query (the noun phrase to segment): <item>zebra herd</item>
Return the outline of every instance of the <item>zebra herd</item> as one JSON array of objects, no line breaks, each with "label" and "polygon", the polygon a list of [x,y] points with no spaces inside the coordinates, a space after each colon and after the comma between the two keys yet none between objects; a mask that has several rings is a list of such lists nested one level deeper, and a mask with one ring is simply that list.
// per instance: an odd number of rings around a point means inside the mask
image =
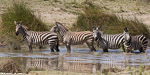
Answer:
[{"label": "zebra herd", "polygon": [[124,30],[124,32],[119,34],[103,34],[100,30],[99,32],[99,27],[93,29],[93,32],[89,31],[72,32],[68,30],[65,26],[58,22],[54,23],[57,24],[53,26],[50,31],[44,32],[29,31],[23,26],[21,22],[18,22],[14,21],[14,23],[16,26],[16,35],[18,35],[20,33],[26,42],[29,48],[29,51],[32,52],[33,52],[32,47],[32,45],[39,45],[41,46],[46,44],[50,46],[51,52],[54,52],[55,49],[58,53],[59,51],[59,47],[58,49],[59,43],[58,34],[59,34],[63,41],[67,49],[67,52],[71,53],[71,45],[79,45],[84,43],[88,44],[87,45],[91,51],[96,51],[96,50],[94,46],[94,41],[96,41],[97,42],[99,47],[103,49],[103,52],[108,52],[108,49],[117,49],[122,48],[124,52],[133,52],[135,50],[139,50],[141,52],[145,52],[147,47],[148,41],[144,35],[131,36],[129,32],[129,29],[125,27]]}]

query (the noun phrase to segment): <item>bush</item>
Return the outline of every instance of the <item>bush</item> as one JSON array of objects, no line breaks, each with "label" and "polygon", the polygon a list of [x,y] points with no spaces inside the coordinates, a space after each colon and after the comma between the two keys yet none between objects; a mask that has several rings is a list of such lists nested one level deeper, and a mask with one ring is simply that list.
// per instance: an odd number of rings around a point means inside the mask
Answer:
[{"label": "bush", "polygon": [[[2,15],[2,30],[1,30],[3,33],[7,38],[8,40],[9,38],[8,44],[10,44],[15,47],[18,47],[19,50],[21,48],[17,45],[19,45],[18,38],[20,41],[20,38],[18,37],[16,37],[15,32],[15,27],[16,27],[14,23],[14,21],[22,21],[23,23],[23,25],[27,26],[29,30],[38,31],[43,31],[48,30],[48,29],[45,23],[42,22],[41,19],[37,18],[34,14],[30,9],[31,8],[29,8],[24,4],[26,3],[20,2],[14,2],[12,6],[10,7],[8,7],[7,12],[3,14]],[[13,49],[18,49],[16,48],[15,48]],[[16,45],[13,45],[14,44]]]},{"label": "bush", "polygon": [[115,14],[107,14],[106,12],[99,8],[95,7],[87,7],[83,8],[83,10],[84,12],[79,15],[77,21],[73,26],[74,29],[75,27],[75,30],[79,31],[92,30],[94,26],[95,27],[96,27],[100,26],[103,32],[107,34],[114,34],[121,33],[123,32],[123,28],[126,27],[128,27],[130,30],[131,35],[143,34],[144,35],[148,37],[148,38],[150,37],[150,33],[148,29],[145,25],[146,24],[144,24],[140,22],[135,18],[135,20],[129,20],[122,18],[117,17]]}]

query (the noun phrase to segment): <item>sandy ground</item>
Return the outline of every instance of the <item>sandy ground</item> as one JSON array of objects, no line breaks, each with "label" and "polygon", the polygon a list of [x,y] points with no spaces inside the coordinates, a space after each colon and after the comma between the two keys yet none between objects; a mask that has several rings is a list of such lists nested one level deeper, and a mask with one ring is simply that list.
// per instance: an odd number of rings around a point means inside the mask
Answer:
[{"label": "sandy ground", "polygon": [[[81,12],[81,8],[77,8],[73,7],[73,4],[83,5],[81,4],[87,0],[68,0],[70,1],[64,0],[57,0],[57,2],[53,2],[56,0],[25,0],[24,2],[33,10],[35,14],[45,22],[48,24],[53,24],[57,21],[58,21],[66,25],[72,25],[76,20],[78,16],[78,15],[71,12]],[[132,18],[137,17],[137,19],[145,24],[149,27],[150,27],[150,4],[139,3],[139,2],[134,1],[130,0],[126,1],[113,0],[115,1],[103,0],[95,0],[92,2],[96,5],[97,5],[102,8],[106,9],[106,11],[111,11],[109,12],[114,13],[118,15],[119,16],[129,19],[134,19]],[[0,14],[2,14],[5,10],[5,8],[12,4],[12,1],[14,0],[0,0]],[[91,1],[89,0],[88,0],[86,1]],[[77,2],[74,2],[75,1]]]}]

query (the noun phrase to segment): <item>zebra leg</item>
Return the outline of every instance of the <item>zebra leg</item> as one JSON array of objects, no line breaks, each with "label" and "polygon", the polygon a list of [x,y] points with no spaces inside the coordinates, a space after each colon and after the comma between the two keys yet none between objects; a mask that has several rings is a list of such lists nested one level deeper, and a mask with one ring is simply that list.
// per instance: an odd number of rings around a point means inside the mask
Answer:
[{"label": "zebra leg", "polygon": [[123,52],[126,52],[124,45],[122,45]]},{"label": "zebra leg", "polygon": [[93,45],[94,44],[90,42],[86,42],[86,43],[91,51],[96,51],[96,50]]},{"label": "zebra leg", "polygon": [[108,50],[109,49],[105,48],[104,47],[103,52],[108,52]]},{"label": "zebra leg", "polygon": [[52,48],[50,48],[52,53],[53,51],[54,53],[54,49]]},{"label": "zebra leg", "polygon": [[59,41],[57,41],[56,47],[56,51],[59,52]]},{"label": "zebra leg", "polygon": [[144,52],[145,54],[145,51],[142,46],[139,50],[140,52]]},{"label": "zebra leg", "polygon": [[32,52],[33,52],[31,43],[29,46],[29,51]]},{"label": "zebra leg", "polygon": [[49,45],[51,52],[54,52],[55,45]]},{"label": "zebra leg", "polygon": [[69,44],[66,44],[67,52],[67,53],[71,53],[71,48]]},{"label": "zebra leg", "polygon": [[59,49],[57,44],[56,49],[56,51],[59,52]]}]

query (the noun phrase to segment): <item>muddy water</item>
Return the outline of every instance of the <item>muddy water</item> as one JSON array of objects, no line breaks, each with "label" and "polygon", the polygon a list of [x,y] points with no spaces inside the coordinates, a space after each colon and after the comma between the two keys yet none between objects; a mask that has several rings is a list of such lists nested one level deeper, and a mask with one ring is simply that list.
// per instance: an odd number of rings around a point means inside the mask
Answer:
[{"label": "muddy water", "polygon": [[138,51],[134,51],[136,52],[131,54],[126,54],[119,50],[109,50],[109,53],[103,53],[102,50],[97,50],[97,52],[91,53],[90,53],[88,48],[72,48],[72,53],[66,53],[66,48],[64,47],[60,47],[60,52],[52,53],[48,50],[50,49],[38,50],[37,50],[32,53],[27,52],[29,51],[15,51],[5,50],[1,50],[0,55],[0,64],[11,59],[18,63],[21,67],[22,68],[27,71],[33,71],[31,70],[38,71],[48,70],[66,71],[80,72],[93,73],[100,71],[105,68],[107,69],[111,68],[115,68],[117,67],[119,69],[127,68],[128,66],[135,67],[139,67],[140,65],[144,65],[149,66],[150,64],[150,51],[148,48],[146,52],[147,53],[138,53]]}]

